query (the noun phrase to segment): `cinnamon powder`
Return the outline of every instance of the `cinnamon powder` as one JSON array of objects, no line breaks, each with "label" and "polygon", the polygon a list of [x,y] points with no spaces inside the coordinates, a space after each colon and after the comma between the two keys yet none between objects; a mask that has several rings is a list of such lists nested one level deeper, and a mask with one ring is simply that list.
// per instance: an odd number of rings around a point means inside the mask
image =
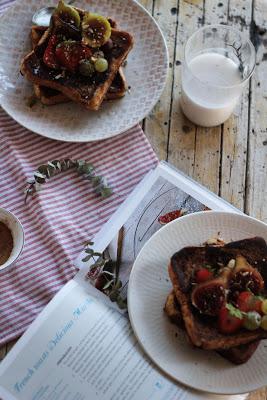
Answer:
[{"label": "cinnamon powder", "polygon": [[2,265],[7,261],[10,256],[11,252],[13,248],[13,239],[12,234],[9,228],[2,222],[0,222],[0,265]]}]

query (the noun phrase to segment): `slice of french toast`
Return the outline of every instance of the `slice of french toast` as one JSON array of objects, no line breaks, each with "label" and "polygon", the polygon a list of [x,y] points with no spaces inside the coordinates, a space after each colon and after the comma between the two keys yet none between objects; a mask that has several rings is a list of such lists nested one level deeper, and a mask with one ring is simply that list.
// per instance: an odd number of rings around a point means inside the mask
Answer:
[{"label": "slice of french toast", "polygon": [[[52,105],[64,103],[71,101],[69,98],[59,91],[57,90],[35,84],[33,84],[35,96],[45,105]],[[115,100],[121,98],[125,95],[127,88],[127,83],[121,66],[113,81],[105,97],[105,100]],[[33,51],[37,46],[43,35],[48,28],[47,27],[35,25],[31,27],[30,37]],[[117,23],[113,19],[109,18],[110,25],[115,29],[117,29]]]},{"label": "slice of french toast", "polygon": [[[67,24],[56,15],[52,16],[52,22],[49,28],[44,34],[33,51],[24,57],[21,63],[21,73],[30,81],[40,86],[44,86],[59,91],[71,100],[80,103],[88,109],[94,110],[98,110],[111,86],[111,95],[114,99],[114,86],[112,89],[112,83],[122,64],[133,46],[133,37],[128,33],[111,27],[110,46],[103,46],[98,49],[104,53],[105,58],[108,62],[108,69],[103,73],[96,72],[90,77],[69,71],[50,68],[44,63],[44,54],[48,47],[50,38],[61,35],[65,41],[74,40],[81,43],[81,32],[76,28]],[[85,14],[84,10],[76,9],[79,13],[81,20]]]},{"label": "slice of french toast", "polygon": [[[253,288],[253,285],[259,285],[259,289],[256,293],[266,297],[267,291],[267,246],[265,241],[261,238],[255,237],[225,244],[224,246],[220,246],[186,247],[173,255],[168,268],[175,295],[180,306],[183,320],[188,337],[193,345],[204,349],[213,350],[221,350],[247,344],[254,341],[267,338],[267,331],[260,328],[253,330],[249,330],[242,328],[236,333],[228,334],[222,333],[218,327],[218,322],[215,317],[199,311],[192,299],[192,294],[198,286],[195,280],[196,272],[200,266],[208,265],[219,271],[218,276],[208,282],[208,286],[209,302],[203,303],[207,308],[221,300],[216,291],[219,286],[225,285],[225,293],[229,297],[234,289],[236,293]],[[226,268],[232,260],[241,260],[234,268]],[[260,275],[264,285],[260,287]],[[201,290],[198,291],[199,299],[201,296]],[[240,267],[240,262],[244,264],[244,268]],[[223,269],[223,273],[219,272]],[[216,290],[213,291],[214,286]]]},{"label": "slice of french toast", "polygon": [[[215,351],[226,359],[237,365],[247,362],[252,356],[256,350],[261,340],[257,340],[244,345],[242,345],[222,350],[219,349]],[[166,300],[164,310],[172,323],[176,325],[181,329],[185,330],[185,328],[180,306],[176,298],[174,291],[169,293],[169,294]]]}]

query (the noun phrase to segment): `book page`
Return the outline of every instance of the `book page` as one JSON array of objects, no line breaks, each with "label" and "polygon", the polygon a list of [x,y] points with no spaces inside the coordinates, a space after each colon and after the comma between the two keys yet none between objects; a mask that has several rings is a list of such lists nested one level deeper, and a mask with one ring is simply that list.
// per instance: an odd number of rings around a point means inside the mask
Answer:
[{"label": "book page", "polygon": [[175,385],[160,374],[151,364],[141,351],[134,336],[127,318],[114,310],[100,303],[86,293],[84,289],[72,282],[67,291],[62,295],[59,303],[49,313],[41,324],[35,323],[19,351],[15,350],[11,357],[12,361],[5,362],[1,365],[0,384],[0,393],[3,399],[34,400],[89,400],[100,399],[119,400],[128,399],[137,400],[144,399],[163,400],[184,398],[185,393],[183,388]]},{"label": "book page", "polygon": [[[103,293],[113,299],[111,306],[123,311],[125,308],[122,301],[126,302],[129,277],[135,260],[144,245],[162,226],[170,221],[195,212],[211,210],[207,204],[198,200],[182,188],[175,184],[175,177],[179,177],[185,181],[186,177],[174,171],[164,164],[159,166],[152,174],[150,180],[145,182],[140,193],[132,196],[133,203],[139,195],[139,204],[135,204],[135,208],[129,211],[132,208],[130,204],[124,210],[121,206],[120,216],[125,213],[123,224],[119,225],[115,217],[113,226],[108,221],[108,226],[104,226],[100,233],[96,237],[94,243],[88,251],[95,249],[99,252],[103,252],[103,257],[107,262],[104,268],[98,266],[98,257],[88,257],[87,253],[83,253],[79,261],[80,271],[74,279],[89,290],[93,295],[98,297],[101,301],[108,302],[109,299],[105,299]],[[115,281],[120,281],[119,294],[121,301],[118,302],[113,289]],[[216,210],[220,210],[220,199],[218,197],[207,192],[217,204]],[[227,204],[222,200],[221,210],[227,210]],[[194,187],[193,183],[189,180],[187,189]],[[86,270],[84,266],[88,258],[90,261]],[[231,204],[228,211],[233,211]],[[197,184],[193,190],[197,190]],[[119,307],[115,306],[117,302]],[[213,235],[217,235],[216,231]]]},{"label": "book page", "polygon": [[0,399],[5,400],[158,400],[184,400],[225,399],[242,400],[245,396],[222,396],[210,395],[191,390],[170,380],[159,371],[145,355],[139,346],[127,318],[113,309],[103,304],[87,293],[84,288],[71,281],[60,292],[39,316],[1,364],[0,369]]}]

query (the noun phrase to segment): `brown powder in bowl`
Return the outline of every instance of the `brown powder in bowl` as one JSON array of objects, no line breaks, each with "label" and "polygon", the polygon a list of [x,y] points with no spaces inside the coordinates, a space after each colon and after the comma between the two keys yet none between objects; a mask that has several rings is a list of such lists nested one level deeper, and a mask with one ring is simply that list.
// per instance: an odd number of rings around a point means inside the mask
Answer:
[{"label": "brown powder in bowl", "polygon": [[2,265],[7,261],[10,256],[11,252],[13,248],[13,239],[12,234],[9,228],[2,222],[0,222],[0,265]]}]

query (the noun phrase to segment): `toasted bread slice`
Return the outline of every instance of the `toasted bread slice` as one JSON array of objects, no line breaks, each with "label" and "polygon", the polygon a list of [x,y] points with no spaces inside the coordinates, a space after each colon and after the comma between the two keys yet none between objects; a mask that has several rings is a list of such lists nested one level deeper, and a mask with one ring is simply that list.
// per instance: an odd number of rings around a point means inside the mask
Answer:
[{"label": "toasted bread slice", "polygon": [[[261,340],[257,340],[250,343],[227,349],[221,350],[216,350],[221,356],[235,364],[241,364],[247,362],[252,356],[256,350]],[[185,331],[185,328],[180,306],[176,298],[174,291],[169,293],[166,301],[164,309],[170,321]]]},{"label": "toasted bread slice", "polygon": [[[35,84],[34,85],[34,92],[36,97],[40,100],[42,104],[47,105],[52,105],[64,103],[72,101],[62,93],[57,90]],[[105,97],[105,100],[115,100],[121,98],[125,95],[127,88],[127,83],[121,66],[113,81]],[[48,28],[47,27],[34,25],[31,29],[31,32],[30,36],[33,50],[37,46],[43,35]],[[113,29],[117,29],[117,22],[109,18],[109,21]]]},{"label": "toasted bread slice", "polygon": [[205,264],[214,265],[220,263],[226,265],[231,259],[235,258],[239,255],[243,256],[252,266],[256,267],[263,277],[265,284],[265,291],[266,293],[267,271],[267,249],[266,242],[261,238],[257,238],[246,239],[234,242],[218,247],[212,247],[208,246],[202,247],[187,247],[176,253],[172,257],[169,266],[169,274],[172,282],[175,295],[180,305],[183,319],[188,336],[192,344],[198,347],[211,350],[226,349],[249,343],[256,340],[267,338],[267,332],[262,329],[251,331],[243,329],[234,334],[228,335],[219,332],[217,325],[217,321],[213,318],[200,314],[192,304],[191,297],[191,293],[193,288],[192,281],[196,268]]},{"label": "toasted bread slice", "polygon": [[[99,108],[107,93],[120,67],[126,58],[133,45],[133,38],[129,33],[112,28],[111,38],[113,44],[112,49],[104,50],[105,56],[109,62],[109,69],[104,73],[95,74],[92,78],[84,77],[79,74],[73,74],[69,72],[60,73],[60,71],[49,68],[43,63],[43,56],[49,40],[50,36],[57,33],[57,29],[61,29],[57,26],[55,17],[55,22],[44,34],[33,51],[24,57],[21,63],[21,72],[27,79],[35,84],[48,87],[59,91],[73,101],[80,103],[88,109],[95,110]],[[79,10],[81,16],[83,12]]]}]

